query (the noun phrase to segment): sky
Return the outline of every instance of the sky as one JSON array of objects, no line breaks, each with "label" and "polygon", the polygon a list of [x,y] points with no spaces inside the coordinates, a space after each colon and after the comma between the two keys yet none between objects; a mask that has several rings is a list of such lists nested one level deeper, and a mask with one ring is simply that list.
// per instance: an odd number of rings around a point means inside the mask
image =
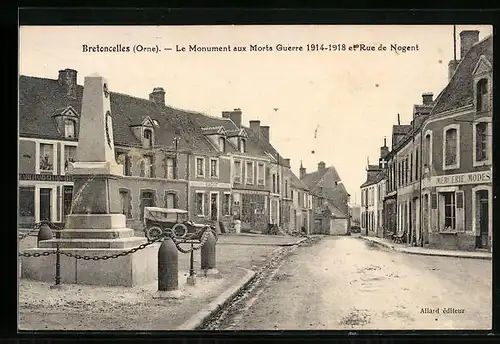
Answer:
[{"label": "sky", "polygon": [[[360,203],[359,187],[366,179],[366,163],[377,164],[384,135],[390,148],[392,125],[397,124],[397,113],[401,118],[401,124],[410,124],[414,104],[422,104],[422,93],[431,92],[436,96],[447,85],[448,61],[453,59],[453,25],[427,25],[346,26],[334,25],[258,26],[49,26],[24,26],[20,27],[19,54],[19,73],[23,75],[57,79],[58,70],[68,68],[78,70],[78,83],[83,86],[85,76],[97,73],[107,78],[110,90],[146,99],[154,87],[163,87],[166,92],[166,103],[173,107],[201,112],[219,118],[222,111],[240,108],[243,113],[243,124],[248,125],[249,120],[260,120],[262,125],[270,125],[270,140],[283,156],[290,158],[292,169],[297,175],[301,162],[308,172],[316,171],[319,161],[335,166],[354,203]],[[456,25],[457,58],[460,57],[460,30],[480,30],[480,40],[492,34],[492,26]],[[217,46],[246,47],[246,51],[189,52],[189,45],[200,46]],[[130,52],[83,52],[83,46],[130,46]],[[133,52],[133,46],[159,47],[159,52]],[[391,50],[392,44],[419,48],[405,52]],[[302,51],[277,51],[277,44],[290,47],[302,47]],[[374,46],[375,50],[348,50],[356,44]],[[250,51],[250,45],[269,46],[273,51]],[[307,44],[323,46],[326,50],[307,51]],[[344,43],[346,51],[331,51]]]}]

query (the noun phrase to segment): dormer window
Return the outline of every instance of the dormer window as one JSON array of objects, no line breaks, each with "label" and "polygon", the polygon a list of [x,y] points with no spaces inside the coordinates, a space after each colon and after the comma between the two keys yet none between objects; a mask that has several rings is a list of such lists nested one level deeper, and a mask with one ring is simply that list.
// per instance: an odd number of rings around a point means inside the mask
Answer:
[{"label": "dormer window", "polygon": [[225,147],[226,149],[226,141],[224,137],[219,137],[219,149],[221,152],[225,152],[226,151]]},{"label": "dormer window", "polygon": [[240,138],[239,143],[239,151],[242,153],[246,153],[246,139],[244,138]]},{"label": "dormer window", "polygon": [[64,124],[65,139],[66,138],[74,138],[76,130],[75,131],[76,124],[75,120],[71,119],[65,119]]},{"label": "dormer window", "polygon": [[487,79],[481,79],[477,82],[476,87],[476,108],[477,112],[486,111],[488,107],[488,83]]},{"label": "dormer window", "polygon": [[151,129],[144,129],[143,134],[143,147],[147,149],[152,147],[153,145],[153,134]]},{"label": "dormer window", "polygon": [[154,126],[157,127],[159,127],[159,122],[155,119],[152,120]]}]

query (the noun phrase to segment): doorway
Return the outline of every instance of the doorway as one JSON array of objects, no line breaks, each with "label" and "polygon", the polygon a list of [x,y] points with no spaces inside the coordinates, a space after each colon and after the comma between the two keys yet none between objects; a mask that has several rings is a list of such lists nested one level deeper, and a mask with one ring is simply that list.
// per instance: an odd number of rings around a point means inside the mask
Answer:
[{"label": "doorway", "polygon": [[40,221],[51,221],[51,203],[52,189],[48,188],[40,188],[40,197],[39,201],[40,207]]},{"label": "doorway", "polygon": [[211,221],[212,221],[216,222],[218,219],[218,195],[217,193],[213,193],[209,196],[211,197],[210,203],[211,201],[211,217],[210,215]]},{"label": "doorway", "polygon": [[477,199],[479,207],[479,235],[477,238],[477,248],[488,248],[488,235],[489,213],[488,194],[488,190],[481,190],[477,192]]}]

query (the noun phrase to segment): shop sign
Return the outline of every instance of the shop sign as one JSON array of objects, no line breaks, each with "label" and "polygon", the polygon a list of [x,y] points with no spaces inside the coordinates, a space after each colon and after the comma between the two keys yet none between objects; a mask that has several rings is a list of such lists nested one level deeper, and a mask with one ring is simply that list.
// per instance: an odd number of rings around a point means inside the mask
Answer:
[{"label": "shop sign", "polygon": [[41,174],[28,174],[23,173],[19,174],[19,180],[30,181],[51,181],[68,182],[72,182],[73,180],[71,175],[63,175]]},{"label": "shop sign", "polygon": [[438,176],[434,176],[429,179],[423,180],[423,187],[445,186],[462,185],[471,184],[475,184],[492,183],[491,173],[491,169],[487,171],[480,171],[476,172],[459,174]]}]

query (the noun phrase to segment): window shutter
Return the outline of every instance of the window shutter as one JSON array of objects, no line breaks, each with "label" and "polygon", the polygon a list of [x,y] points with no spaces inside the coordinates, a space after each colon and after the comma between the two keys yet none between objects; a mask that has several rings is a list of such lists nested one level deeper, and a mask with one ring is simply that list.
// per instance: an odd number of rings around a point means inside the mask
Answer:
[{"label": "window shutter", "polygon": [[179,207],[179,196],[176,194],[174,194],[174,208],[178,209]]},{"label": "window shutter", "polygon": [[209,197],[208,193],[205,193],[204,196],[204,214],[208,216],[209,214]]},{"label": "window shutter", "polygon": [[465,230],[465,226],[464,221],[465,223],[464,208],[464,192],[462,191],[458,191],[455,193],[456,201],[456,230],[459,231],[463,231]]},{"label": "window shutter", "polygon": [[140,175],[141,177],[145,177],[145,161],[143,160],[141,160],[140,165]]},{"label": "window shutter", "polygon": [[431,209],[437,209],[437,194],[435,193],[431,193]]}]

